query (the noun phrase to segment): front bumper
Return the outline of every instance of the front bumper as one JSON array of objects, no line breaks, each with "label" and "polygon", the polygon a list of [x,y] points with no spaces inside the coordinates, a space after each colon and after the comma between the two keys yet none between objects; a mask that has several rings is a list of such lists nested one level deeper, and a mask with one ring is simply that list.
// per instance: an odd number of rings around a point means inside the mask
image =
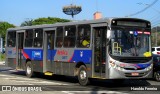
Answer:
[{"label": "front bumper", "polygon": [[[109,72],[109,79],[135,79],[148,78],[146,79],[151,78],[152,78],[153,72],[153,70],[152,69],[147,71],[148,70],[125,70],[121,71],[116,69],[112,67],[110,67]],[[139,75],[133,76],[132,73],[139,73]]]}]

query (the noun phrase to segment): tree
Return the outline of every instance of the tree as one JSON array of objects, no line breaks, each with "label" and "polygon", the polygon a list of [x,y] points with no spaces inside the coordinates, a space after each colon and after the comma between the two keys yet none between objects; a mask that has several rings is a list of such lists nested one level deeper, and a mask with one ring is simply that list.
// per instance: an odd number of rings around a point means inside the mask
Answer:
[{"label": "tree", "polygon": [[159,38],[160,34],[160,27],[158,25],[157,27],[153,27],[151,33],[152,31],[151,35],[152,33],[151,37],[152,41],[152,46],[156,46],[156,39],[157,41],[157,46],[160,46],[160,36]]},{"label": "tree", "polygon": [[33,20],[31,19],[29,20],[27,20],[22,23],[21,26],[32,26]]},{"label": "tree", "polygon": [[5,38],[6,32],[8,28],[14,28],[15,26],[14,25],[7,22],[0,22],[0,36],[1,34],[2,38]]},{"label": "tree", "polygon": [[66,22],[70,22],[70,20],[58,18],[49,17],[47,18],[39,18],[34,20],[32,24],[34,25],[47,24],[53,24],[59,22],[63,22],[61,23]]}]

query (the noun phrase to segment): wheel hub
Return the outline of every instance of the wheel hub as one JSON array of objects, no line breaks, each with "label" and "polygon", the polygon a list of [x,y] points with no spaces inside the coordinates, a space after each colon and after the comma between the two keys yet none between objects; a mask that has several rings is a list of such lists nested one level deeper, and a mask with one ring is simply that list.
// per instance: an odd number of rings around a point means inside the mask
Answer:
[{"label": "wheel hub", "polygon": [[85,80],[87,76],[86,75],[86,71],[81,71],[80,74],[80,79],[84,80],[84,78]]},{"label": "wheel hub", "polygon": [[27,74],[31,74],[31,67],[29,66],[27,66]]},{"label": "wheel hub", "polygon": [[158,73],[156,73],[156,79],[159,80],[160,80],[160,74]]}]

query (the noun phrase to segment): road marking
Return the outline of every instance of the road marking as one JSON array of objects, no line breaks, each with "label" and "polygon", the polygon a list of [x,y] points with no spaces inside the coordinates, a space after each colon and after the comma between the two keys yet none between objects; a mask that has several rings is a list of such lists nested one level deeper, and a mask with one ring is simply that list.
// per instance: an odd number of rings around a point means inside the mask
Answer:
[{"label": "road marking", "polygon": [[35,84],[30,84],[30,83],[27,85],[33,85]]},{"label": "road marking", "polygon": [[7,77],[11,77],[14,78],[12,77],[16,78],[14,76],[6,75],[1,74],[3,75],[1,75],[0,73],[0,76]]},{"label": "road marking", "polygon": [[18,72],[18,70],[14,70],[16,69],[12,70],[8,70],[11,72]]},{"label": "road marking", "polygon": [[121,93],[126,94],[131,94],[129,93],[122,92],[114,91],[60,91],[67,94],[93,94],[91,93],[96,94],[123,94]]},{"label": "road marking", "polygon": [[44,84],[57,85],[70,85],[68,84],[62,83],[47,81],[41,80],[29,78],[18,77],[9,75],[0,74],[1,77],[5,77],[1,79],[12,80],[13,80],[17,82],[23,83],[26,82],[32,84],[30,85],[39,84]]},{"label": "road marking", "polygon": [[75,93],[71,93],[68,91],[60,91],[67,94],[73,94]]}]

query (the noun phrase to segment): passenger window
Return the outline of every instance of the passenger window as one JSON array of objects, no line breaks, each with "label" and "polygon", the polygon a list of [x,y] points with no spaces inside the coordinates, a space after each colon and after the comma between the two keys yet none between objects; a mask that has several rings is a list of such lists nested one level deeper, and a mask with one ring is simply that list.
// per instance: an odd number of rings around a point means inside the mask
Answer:
[{"label": "passenger window", "polygon": [[63,27],[58,27],[56,33],[56,47],[62,47],[63,43]]},{"label": "passenger window", "polygon": [[160,51],[160,48],[157,48],[157,51]]},{"label": "passenger window", "polygon": [[25,42],[25,47],[33,47],[33,30],[31,28],[30,30],[26,30],[25,35],[26,35]]},{"label": "passenger window", "polygon": [[65,34],[64,41],[64,47],[75,47],[76,31],[76,26],[66,26],[65,29],[64,36]]},{"label": "passenger window", "polygon": [[42,47],[43,37],[43,29],[35,29],[34,40],[34,47]]},{"label": "passenger window", "polygon": [[155,51],[155,48],[152,48],[152,51]]},{"label": "passenger window", "polygon": [[90,37],[91,33],[89,32],[91,32],[91,28],[90,25],[79,25],[78,28],[78,33],[77,40],[76,44],[77,42],[77,47],[82,47],[86,48],[90,47]]},{"label": "passenger window", "polygon": [[16,40],[16,31],[10,31],[12,32],[8,32],[7,43],[7,47],[15,47],[16,43],[15,44]]}]

